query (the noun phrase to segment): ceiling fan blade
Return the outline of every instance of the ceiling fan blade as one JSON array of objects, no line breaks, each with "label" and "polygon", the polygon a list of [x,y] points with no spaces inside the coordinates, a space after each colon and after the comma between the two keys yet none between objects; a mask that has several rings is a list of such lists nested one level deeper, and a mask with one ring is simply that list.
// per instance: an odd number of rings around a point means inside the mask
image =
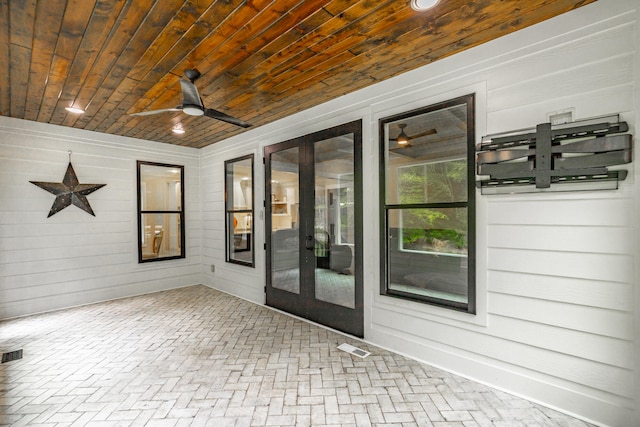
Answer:
[{"label": "ceiling fan blade", "polygon": [[167,112],[173,112],[182,111],[182,107],[178,105],[178,107],[166,109],[152,110],[139,112],[137,113],[132,113],[128,115],[135,116],[143,116],[157,114]]},{"label": "ceiling fan blade", "polygon": [[182,89],[183,105],[184,107],[189,106],[199,107],[200,109],[204,108],[196,87],[191,81],[180,78],[181,89]]},{"label": "ceiling fan blade", "polygon": [[219,111],[212,109],[207,108],[204,112],[205,116],[226,122],[232,124],[245,128],[247,128],[252,125],[240,119],[231,116]]},{"label": "ceiling fan blade", "polygon": [[437,132],[435,128],[434,129],[430,129],[421,133],[409,136],[409,139],[415,139],[430,135],[437,134]]},{"label": "ceiling fan blade", "polygon": [[[412,140],[416,139],[435,134],[437,134],[437,130],[435,128],[413,135],[409,135],[407,136],[408,140]],[[390,138],[389,141],[397,141],[397,138]]]}]

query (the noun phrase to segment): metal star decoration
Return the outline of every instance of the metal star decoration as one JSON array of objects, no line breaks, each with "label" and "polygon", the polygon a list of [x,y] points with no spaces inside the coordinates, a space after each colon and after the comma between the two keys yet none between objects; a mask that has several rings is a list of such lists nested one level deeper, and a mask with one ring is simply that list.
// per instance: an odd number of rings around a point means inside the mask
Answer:
[{"label": "metal star decoration", "polygon": [[107,184],[80,184],[71,163],[70,161],[62,183],[54,183],[30,181],[33,184],[55,195],[56,198],[48,215],[50,217],[65,208],[72,204],[94,216],[96,216],[92,209],[86,196],[105,186]]}]

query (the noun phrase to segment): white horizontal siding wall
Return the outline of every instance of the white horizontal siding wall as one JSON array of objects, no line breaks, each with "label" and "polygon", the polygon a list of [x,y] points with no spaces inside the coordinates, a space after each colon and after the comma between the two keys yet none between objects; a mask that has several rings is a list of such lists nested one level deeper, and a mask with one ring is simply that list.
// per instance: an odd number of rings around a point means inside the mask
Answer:
[{"label": "white horizontal siding wall", "polygon": [[[8,118],[0,116],[0,319],[8,318],[127,296],[200,283],[200,227],[199,157],[197,150]],[[138,264],[137,242],[136,159],[185,165],[186,226],[187,260],[182,260]],[[96,217],[72,205],[47,219],[55,196],[28,181],[62,182],[69,160],[68,150],[72,152],[71,161],[80,183],[107,184],[87,197]]]},{"label": "white horizontal siding wall", "polygon": [[[370,186],[378,179],[378,120],[390,115],[473,92],[477,103],[477,138],[490,133],[533,127],[548,120],[549,113],[572,108],[576,120],[620,112],[634,136],[640,127],[639,90],[640,78],[638,2],[633,0],[601,0],[577,10],[258,129],[203,149],[204,225],[212,243],[205,243],[205,263],[216,262],[216,272],[204,276],[208,284],[259,302],[263,301],[264,261],[259,255],[255,271],[227,265],[221,271],[218,264],[224,260],[222,163],[225,159],[259,150],[267,145],[359,118],[364,122],[364,203],[365,339],[374,343],[606,426],[640,426],[640,291],[638,284],[640,209],[638,156],[634,153],[634,163],[624,167],[631,173],[618,190],[485,196],[478,194],[476,223],[478,247],[477,264],[478,313],[474,316],[379,295],[379,229],[377,188]],[[264,242],[262,221],[256,221],[256,248]],[[256,162],[256,190],[261,192],[262,164]]]},{"label": "white horizontal siding wall", "polygon": [[[217,148],[214,155],[209,148],[201,150],[201,178],[203,217],[203,240],[202,251],[204,283],[221,290],[261,304],[265,301],[264,290],[264,253],[262,244],[264,229],[262,201],[264,192],[262,176],[262,156],[256,148],[256,143],[243,143],[230,144],[222,142],[213,145]],[[225,175],[224,162],[249,154],[254,154],[254,240],[255,268],[226,262],[225,245]]]}]

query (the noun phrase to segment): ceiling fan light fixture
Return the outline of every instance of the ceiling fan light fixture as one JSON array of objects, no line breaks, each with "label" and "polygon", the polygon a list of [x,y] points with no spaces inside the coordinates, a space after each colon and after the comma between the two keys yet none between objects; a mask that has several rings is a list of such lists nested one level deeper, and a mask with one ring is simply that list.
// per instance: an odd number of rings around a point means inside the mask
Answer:
[{"label": "ceiling fan light fixture", "polygon": [[182,110],[184,113],[193,116],[200,116],[204,115],[204,111],[200,106],[194,105],[185,105]]},{"label": "ceiling fan light fixture", "polygon": [[424,11],[429,9],[435,6],[439,3],[439,0],[411,0],[411,7],[416,11]]},{"label": "ceiling fan light fixture", "polygon": [[65,110],[71,113],[76,114],[83,114],[86,112],[83,109],[71,106],[67,107],[65,107]]},{"label": "ceiling fan light fixture", "polygon": [[408,136],[404,131],[405,126],[406,128],[406,124],[399,124],[398,126],[401,130],[399,134],[396,139],[396,143],[399,145],[407,145],[409,141],[409,137]]}]

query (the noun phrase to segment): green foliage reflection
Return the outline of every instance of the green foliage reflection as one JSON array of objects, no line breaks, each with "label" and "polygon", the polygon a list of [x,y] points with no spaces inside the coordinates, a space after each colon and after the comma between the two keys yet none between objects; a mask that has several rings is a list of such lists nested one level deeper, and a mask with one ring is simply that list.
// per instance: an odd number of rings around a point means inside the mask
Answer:
[{"label": "green foliage reflection", "polygon": [[[451,253],[466,253],[467,209],[442,208],[438,209],[402,209],[402,249]],[[446,203],[466,200],[466,161],[462,160],[407,166],[398,168],[398,187],[400,204]]]}]

